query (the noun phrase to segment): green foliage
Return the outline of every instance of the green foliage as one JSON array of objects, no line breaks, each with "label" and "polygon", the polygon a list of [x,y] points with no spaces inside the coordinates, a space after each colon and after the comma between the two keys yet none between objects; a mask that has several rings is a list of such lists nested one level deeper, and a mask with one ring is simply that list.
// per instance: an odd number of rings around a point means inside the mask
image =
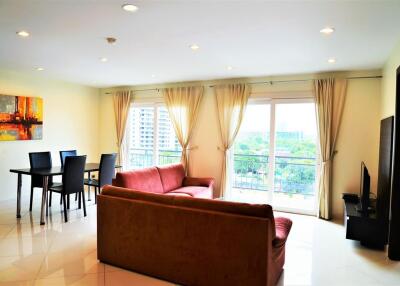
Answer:
[{"label": "green foliage", "polygon": [[[275,191],[289,193],[313,194],[316,172],[315,162],[316,150],[316,142],[311,138],[305,138],[302,133],[296,132],[278,132],[276,135],[275,150]],[[237,138],[234,148],[235,158],[234,162],[235,178],[235,185],[238,187],[261,189],[266,190],[268,185],[267,180],[269,153],[269,134],[265,134],[254,132],[244,134]]]},{"label": "green foliage", "polygon": [[269,151],[269,134],[264,135],[260,132],[249,132],[237,137],[236,142],[234,146],[234,152],[235,154],[258,155],[256,154],[263,155],[268,155]]}]

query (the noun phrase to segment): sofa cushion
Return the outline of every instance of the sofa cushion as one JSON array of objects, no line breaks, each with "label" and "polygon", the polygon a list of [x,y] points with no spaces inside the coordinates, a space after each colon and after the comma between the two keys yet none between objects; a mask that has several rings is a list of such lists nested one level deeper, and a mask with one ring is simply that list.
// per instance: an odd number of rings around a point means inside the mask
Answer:
[{"label": "sofa cushion", "polygon": [[182,187],[174,190],[170,192],[167,193],[170,194],[177,194],[177,195],[181,194],[185,194],[189,195],[193,197],[199,198],[203,198],[212,199],[212,193],[211,189],[207,187],[195,186],[185,186],[187,187]]},{"label": "sofa cushion", "polygon": [[175,196],[191,197],[192,197],[191,195],[184,193],[179,193],[167,192],[169,193],[164,193],[164,195]]},{"label": "sofa cushion", "polygon": [[117,172],[116,178],[113,182],[113,185],[126,188],[139,190],[140,191],[158,193],[163,193],[163,188],[159,173],[156,167],[152,167],[148,168],[136,170],[123,172]]},{"label": "sofa cushion", "polygon": [[182,164],[180,162],[179,164],[175,164],[159,167],[157,167],[158,170],[160,175],[162,184],[164,191],[164,193],[169,192],[176,189],[181,187],[185,176],[185,172]]}]

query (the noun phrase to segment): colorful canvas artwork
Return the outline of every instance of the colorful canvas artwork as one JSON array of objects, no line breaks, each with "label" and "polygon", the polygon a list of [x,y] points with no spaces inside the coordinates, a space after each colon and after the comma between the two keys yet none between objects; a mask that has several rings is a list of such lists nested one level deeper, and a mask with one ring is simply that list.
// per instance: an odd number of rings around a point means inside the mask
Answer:
[{"label": "colorful canvas artwork", "polygon": [[37,140],[42,139],[43,115],[43,102],[42,98],[34,97],[15,96],[7,95],[0,95],[0,141],[27,140]]}]

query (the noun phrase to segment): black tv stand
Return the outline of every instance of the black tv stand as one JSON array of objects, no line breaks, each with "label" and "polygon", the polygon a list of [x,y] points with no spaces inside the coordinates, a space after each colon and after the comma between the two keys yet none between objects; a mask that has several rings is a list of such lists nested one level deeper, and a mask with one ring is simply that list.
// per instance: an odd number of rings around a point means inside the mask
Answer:
[{"label": "black tv stand", "polygon": [[[365,212],[362,207],[361,203],[358,203],[356,206],[356,210],[360,213],[365,213]],[[376,208],[375,208],[371,206],[369,206],[367,211],[366,212],[370,214],[370,213],[374,213],[376,212]]]},{"label": "black tv stand", "polygon": [[385,229],[386,223],[383,222],[376,217],[376,213],[372,207],[373,211],[368,211],[368,213],[358,211],[359,205],[359,201],[355,200],[353,196],[351,199],[344,197],[345,212],[344,219],[346,230],[346,239],[348,239],[360,241],[361,245],[370,248],[379,249],[383,249],[387,243],[387,235]]}]

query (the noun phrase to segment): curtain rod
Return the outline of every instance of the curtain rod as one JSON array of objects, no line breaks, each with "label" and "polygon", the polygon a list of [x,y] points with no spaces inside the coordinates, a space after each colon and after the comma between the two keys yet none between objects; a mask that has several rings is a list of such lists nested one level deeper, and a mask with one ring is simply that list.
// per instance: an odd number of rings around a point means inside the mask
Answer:
[{"label": "curtain rod", "polygon": [[[149,89],[133,90],[135,92],[152,91],[156,91],[158,92],[161,90],[158,88],[151,88]],[[113,94],[113,92],[107,92],[104,94]]]},{"label": "curtain rod", "polygon": [[[282,83],[301,82],[306,82],[315,80],[317,79],[313,78],[311,79],[304,79],[286,80],[275,80],[258,82],[254,82],[248,83],[249,85],[262,84],[269,84],[271,85],[275,83]],[[358,77],[346,77],[345,79],[351,80],[354,79],[371,79],[382,78],[382,76],[362,76]],[[211,88],[217,86],[215,85],[210,85]]]},{"label": "curtain rod", "polygon": [[[301,82],[306,82],[315,80],[317,79],[314,78],[310,79],[305,79],[285,80],[275,80],[267,81],[255,82],[247,83],[251,85],[260,84],[269,84],[271,85],[275,83],[282,83]],[[361,76],[357,77],[346,77],[345,79],[351,80],[356,79],[375,79],[382,78],[382,76]],[[151,91],[155,91],[159,92],[161,90],[158,88],[150,88],[152,89],[148,89],[134,90],[132,90],[136,92]],[[208,87],[212,88],[216,86],[217,85],[211,85]],[[112,94],[112,92],[107,92],[104,94]]]}]

